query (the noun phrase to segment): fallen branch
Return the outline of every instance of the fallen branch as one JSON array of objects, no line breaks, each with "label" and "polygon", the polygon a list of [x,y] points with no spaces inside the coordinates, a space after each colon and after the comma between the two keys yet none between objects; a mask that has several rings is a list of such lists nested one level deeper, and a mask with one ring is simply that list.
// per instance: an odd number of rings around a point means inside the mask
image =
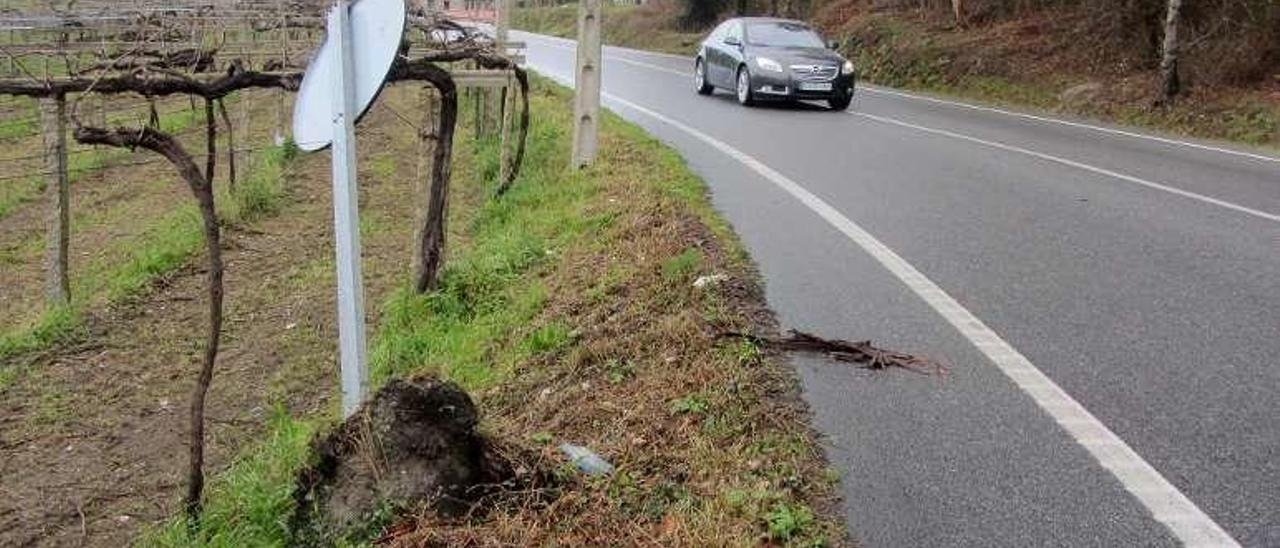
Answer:
[{"label": "fallen branch", "polygon": [[869,341],[852,342],[836,339],[827,339],[811,334],[791,329],[786,337],[776,338],[733,332],[721,333],[718,338],[735,338],[747,340],[759,346],[778,350],[820,353],[838,361],[861,364],[862,368],[876,370],[892,368],[899,368],[925,375],[943,375],[948,371],[945,367],[926,358],[909,354],[877,348]]}]

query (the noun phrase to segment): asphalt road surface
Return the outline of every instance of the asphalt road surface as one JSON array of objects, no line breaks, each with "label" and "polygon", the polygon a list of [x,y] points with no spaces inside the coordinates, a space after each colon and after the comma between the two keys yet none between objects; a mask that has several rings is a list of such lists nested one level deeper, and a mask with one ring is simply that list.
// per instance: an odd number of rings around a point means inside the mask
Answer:
[{"label": "asphalt road surface", "polygon": [[[710,186],[715,206],[731,221],[765,276],[768,300],[786,327],[925,354],[952,366],[944,380],[901,371],[867,372],[810,358],[795,360],[818,429],[829,437],[828,458],[841,470],[845,513],[854,539],[869,547],[970,546],[1280,546],[1280,159],[1268,153],[976,107],[877,88],[861,88],[849,112],[832,112],[814,105],[743,108],[725,91],[709,97],[695,95],[687,58],[606,47],[603,70],[605,105],[677,148]],[[514,32],[511,39],[527,41],[529,67],[571,86],[575,51],[571,41]]]}]

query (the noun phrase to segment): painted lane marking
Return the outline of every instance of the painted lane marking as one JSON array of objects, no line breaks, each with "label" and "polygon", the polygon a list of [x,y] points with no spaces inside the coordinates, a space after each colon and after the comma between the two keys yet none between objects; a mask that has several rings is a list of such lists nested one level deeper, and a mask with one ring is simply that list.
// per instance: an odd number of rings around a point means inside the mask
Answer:
[{"label": "painted lane marking", "polygon": [[[683,77],[692,78],[692,70],[687,72],[635,60],[629,59],[615,54],[613,55],[606,55],[607,60],[616,61],[652,70],[664,72]],[[550,48],[568,51],[576,51],[576,43],[559,38],[536,35],[531,35],[557,42],[567,41],[569,45],[549,45]]]},{"label": "painted lane marking", "polygon": [[1211,204],[1275,222],[1280,222],[1280,215],[1262,211],[1219,199],[1129,175],[1055,156],[1007,144],[981,139],[967,135],[940,129],[923,126],[896,119],[853,111],[846,111],[849,114],[888,124],[968,142],[1028,156],[1109,177]]},{"label": "painted lane marking", "polygon": [[677,129],[736,160],[789,194],[847,237],[872,257],[952,325],[1122,484],[1126,490],[1178,539],[1187,546],[1204,547],[1239,547],[1237,542],[1130,447],[1078,402],[1032,364],[1029,360],[947,293],[895,252],[833,207],[792,180],[752,157],[696,129],[649,109],[608,93],[601,93],[606,99]]},{"label": "painted lane marking", "polygon": [[1081,129],[1086,129],[1115,135],[1148,140],[1170,145],[1181,146],[1280,164],[1280,157],[1271,156],[1167,138],[1135,132],[1019,112],[930,97],[877,86],[863,85],[862,90],[872,93],[889,95],[985,112],[993,113],[1046,123],[1058,124]]},{"label": "painted lane marking", "polygon": [[[1014,111],[931,97],[875,85],[863,84],[860,89],[869,93],[888,95],[1014,117],[1045,123],[1056,124],[1138,139],[1147,140],[1175,146],[1180,146],[1274,163],[1280,163],[1280,157],[1231,149],[1113,128]],[[671,54],[609,46],[607,47],[620,51],[680,60],[691,62],[693,58]],[[574,40],[533,34],[529,36],[544,37],[576,48]],[[654,69],[681,74],[668,68],[651,65],[636,61],[631,63]]]},{"label": "painted lane marking", "polygon": [[[1280,222],[1280,215],[1251,208],[1216,198],[1095,166],[1023,148],[978,138],[945,130],[912,124],[901,120],[853,111],[846,111],[850,114],[889,124],[966,141],[1011,152],[1030,156],[1074,168],[1136,184],[1244,213],[1271,221]],[[680,71],[639,61],[613,56],[609,59],[652,70],[670,73],[682,77],[691,76]],[[574,49],[571,47],[560,47],[557,49]]]}]

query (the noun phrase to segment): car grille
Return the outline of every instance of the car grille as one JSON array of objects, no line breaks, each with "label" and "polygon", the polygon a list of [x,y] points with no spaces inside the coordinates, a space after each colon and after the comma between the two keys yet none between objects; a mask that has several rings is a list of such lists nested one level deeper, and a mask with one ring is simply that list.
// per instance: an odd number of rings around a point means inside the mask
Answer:
[{"label": "car grille", "polygon": [[799,81],[814,82],[824,82],[832,80],[837,76],[839,70],[837,66],[825,65],[791,65],[790,68],[794,79]]}]

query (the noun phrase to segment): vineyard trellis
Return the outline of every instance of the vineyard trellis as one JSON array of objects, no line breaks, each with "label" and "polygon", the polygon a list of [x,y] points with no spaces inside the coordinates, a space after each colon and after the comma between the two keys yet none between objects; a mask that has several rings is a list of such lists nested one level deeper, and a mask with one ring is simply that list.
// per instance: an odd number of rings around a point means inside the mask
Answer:
[{"label": "vineyard trellis", "polygon": [[[9,100],[0,104],[0,129],[40,127],[44,154],[0,158],[17,169],[2,174],[13,179],[44,177],[48,204],[46,235],[46,290],[50,307],[70,302],[67,261],[70,208],[66,134],[68,121],[76,144],[154,152],[157,158],[137,162],[166,161],[174,167],[199,207],[208,266],[208,326],[201,364],[191,396],[188,476],[184,507],[193,525],[198,524],[204,480],[204,407],[217,359],[223,320],[223,284],[222,237],[215,185],[219,118],[227,138],[228,185],[234,193],[238,155],[255,147],[236,147],[236,129],[225,103],[229,100],[252,101],[254,90],[276,93],[277,136],[287,121],[285,93],[298,90],[307,54],[323,39],[324,2],[253,0],[211,0],[207,2],[139,1],[123,8],[118,2],[83,0],[64,10],[46,7],[0,14],[0,96]],[[420,128],[419,138],[433,143],[415,260],[414,287],[420,292],[435,288],[443,259],[452,143],[458,116],[458,88],[449,68],[458,64],[508,72],[518,84],[522,103],[514,154],[504,164],[496,192],[501,197],[518,177],[529,126],[528,77],[510,55],[485,37],[416,5],[410,7],[409,32],[388,77],[388,82],[421,82],[433,87],[440,99],[426,103],[440,110],[430,114],[431,128]],[[202,113],[203,126],[165,128],[161,112],[185,99],[188,113]],[[178,138],[200,133],[204,139],[204,170]],[[33,99],[38,106],[36,116],[20,114]]]}]

